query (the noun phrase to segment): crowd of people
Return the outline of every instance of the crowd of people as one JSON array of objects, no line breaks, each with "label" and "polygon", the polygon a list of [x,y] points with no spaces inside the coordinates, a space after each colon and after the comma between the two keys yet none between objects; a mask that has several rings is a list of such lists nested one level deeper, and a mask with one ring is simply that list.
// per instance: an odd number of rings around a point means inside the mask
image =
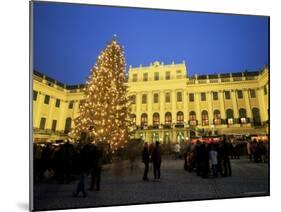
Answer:
[{"label": "crowd of people", "polygon": [[188,147],[184,157],[185,163],[184,168],[190,172],[195,171],[197,175],[202,177],[207,178],[211,176],[216,177],[220,174],[222,176],[226,177],[232,175],[232,171],[231,167],[230,158],[231,144],[224,138],[221,142],[208,144],[208,143],[198,141],[194,144]]},{"label": "crowd of people", "polygon": [[90,175],[91,179],[89,187],[89,190],[100,190],[100,184],[102,165],[106,157],[104,157],[107,153],[104,146],[96,145],[92,143],[82,144],[71,144],[70,142],[66,142],[59,145],[53,145],[49,143],[42,145],[34,144],[34,179],[35,183],[51,180],[56,180],[60,183],[66,184],[75,179],[75,177],[79,176],[79,181],[76,189],[72,195],[76,197],[80,192],[85,197],[87,193],[85,189],[85,176]]},{"label": "crowd of people", "polygon": [[[68,183],[72,180],[79,179],[77,186],[74,190],[73,195],[76,198],[81,192],[84,197],[88,194],[85,189],[85,180],[86,176],[90,176],[89,190],[100,190],[101,173],[103,164],[111,161],[112,157],[109,145],[103,143],[95,144],[90,142],[84,143],[82,142],[73,144],[68,142],[39,144],[34,143],[34,183],[51,180],[55,180],[61,183]],[[219,176],[227,177],[232,175],[231,163],[231,159],[239,159],[241,155],[248,154],[249,160],[258,163],[268,161],[268,154],[269,148],[268,143],[258,142],[256,140],[250,141],[241,141],[227,138],[225,135],[221,141],[208,143],[199,141],[182,146],[178,143],[175,144],[172,152],[175,159],[184,158],[184,169],[190,172],[194,172],[203,178],[213,177],[215,178]],[[164,150],[159,141],[149,144],[145,141],[142,151],[142,161],[144,165],[143,181],[149,181],[148,175],[149,169],[149,164],[152,163],[154,181],[160,181],[161,166]],[[137,150],[128,147],[129,155],[136,155],[136,151],[140,152],[140,145]]]},{"label": "crowd of people", "polygon": [[267,142],[256,142],[258,141],[254,139],[253,141],[247,143],[247,153],[249,157],[249,160],[258,163],[267,163],[269,158],[269,143]]}]

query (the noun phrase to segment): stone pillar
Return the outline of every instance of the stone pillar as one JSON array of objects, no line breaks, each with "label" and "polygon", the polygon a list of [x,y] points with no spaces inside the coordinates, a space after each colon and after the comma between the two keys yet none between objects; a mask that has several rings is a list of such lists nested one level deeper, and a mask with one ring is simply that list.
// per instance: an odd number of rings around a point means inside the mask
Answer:
[{"label": "stone pillar", "polygon": [[207,98],[208,106],[208,110],[209,124],[212,125],[213,123],[214,115],[213,117],[213,112],[212,97],[211,92],[207,92]]},{"label": "stone pillar", "polygon": [[51,129],[52,125],[53,117],[53,112],[55,105],[55,103],[56,99],[54,97],[50,96],[49,107],[49,111],[46,122],[45,129]]},{"label": "stone pillar", "polygon": [[224,100],[224,93],[223,91],[219,91],[218,93],[219,97],[220,107],[221,118],[225,120],[226,118],[226,114]]},{"label": "stone pillar", "polygon": [[200,100],[201,102],[200,97],[200,93],[196,93],[198,92],[194,93],[195,99],[195,103],[196,107],[195,112],[196,110],[196,118],[198,121],[198,125],[202,125],[201,111],[200,106]]},{"label": "stone pillar", "polygon": [[[33,101],[33,110],[34,110],[36,106],[36,110],[37,108],[35,115],[34,113],[33,122],[33,128],[39,128],[41,117],[40,115],[41,111],[42,105],[44,101],[44,95],[40,92],[38,90],[37,99],[36,101]],[[37,106],[34,105],[38,104],[37,105]]]},{"label": "stone pillar", "polygon": [[66,118],[67,118],[66,116],[68,108],[68,102],[61,99],[60,102],[60,115],[57,122],[57,130],[62,131],[64,131]]},{"label": "stone pillar", "polygon": [[231,90],[231,96],[233,107],[234,117],[235,119],[239,118],[239,115],[237,102],[236,95],[237,97],[236,92],[235,90]]},{"label": "stone pillar", "polygon": [[148,121],[148,126],[152,125],[152,114],[153,116],[152,109],[152,102],[153,94],[152,92],[148,92],[147,95],[147,107],[148,111],[147,109]]},{"label": "stone pillar", "polygon": [[188,96],[187,92],[183,91],[183,97],[184,109],[183,114],[184,112],[184,122],[187,123],[188,123],[189,116],[188,105],[188,98],[187,94]]},{"label": "stone pillar", "polygon": [[141,95],[142,94],[138,93],[136,95],[136,125],[139,125],[140,127],[141,121]]},{"label": "stone pillar", "polygon": [[249,97],[249,93],[248,89],[243,89],[243,95],[245,99],[246,107],[246,113],[248,114],[246,114],[248,118],[252,119],[252,113]]},{"label": "stone pillar", "polygon": [[165,104],[164,93],[162,90],[159,94],[159,98],[160,110],[160,115],[159,113],[160,117],[160,124],[164,124],[165,120],[165,113],[164,106]]},{"label": "stone pillar", "polygon": [[177,114],[176,107],[176,102],[177,104],[176,99],[176,92],[174,89],[171,93],[171,97],[172,109],[171,114],[172,112],[172,123],[176,123],[176,112]]},{"label": "stone pillar", "polygon": [[74,103],[73,112],[72,121],[71,128],[74,128],[75,124],[74,126],[74,120],[77,116],[78,118],[79,110],[79,101],[75,101]]},{"label": "stone pillar", "polygon": [[259,88],[256,90],[258,95],[257,96],[259,104],[260,113],[261,121],[263,122],[268,120],[268,115],[267,110],[265,106],[264,96],[263,89],[259,89]]}]

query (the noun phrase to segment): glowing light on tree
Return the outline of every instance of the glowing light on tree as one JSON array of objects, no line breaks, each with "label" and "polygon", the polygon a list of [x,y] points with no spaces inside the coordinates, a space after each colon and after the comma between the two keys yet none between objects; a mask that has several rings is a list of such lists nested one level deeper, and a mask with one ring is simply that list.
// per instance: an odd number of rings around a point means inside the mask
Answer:
[{"label": "glowing light on tree", "polygon": [[129,126],[131,123],[129,120],[129,102],[127,98],[127,91],[125,69],[125,60],[123,48],[118,43],[115,35],[112,40],[100,54],[97,59],[96,63],[92,69],[84,90],[86,98],[82,101],[81,100],[79,115],[74,121],[75,126],[70,133],[70,136],[76,139],[81,139],[82,135],[86,135],[95,141],[100,141],[110,143],[112,150],[115,150],[123,146],[128,141],[129,135]]}]

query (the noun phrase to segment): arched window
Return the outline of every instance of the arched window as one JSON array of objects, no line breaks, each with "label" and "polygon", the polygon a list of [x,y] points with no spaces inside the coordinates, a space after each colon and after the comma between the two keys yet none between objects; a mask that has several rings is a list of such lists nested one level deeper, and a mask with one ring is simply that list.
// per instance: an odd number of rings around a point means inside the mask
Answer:
[{"label": "arched window", "polygon": [[214,124],[216,125],[220,125],[221,123],[221,115],[219,110],[215,110],[214,113]]},{"label": "arched window", "polygon": [[160,120],[159,115],[159,113],[154,113],[153,116],[153,126],[158,126],[160,121],[159,118]]},{"label": "arched window", "polygon": [[193,111],[192,110],[189,114],[189,124],[192,125],[197,125],[196,118],[196,113]]},{"label": "arched window", "polygon": [[129,98],[130,103],[132,104],[136,104],[136,95],[131,95]]},{"label": "arched window", "polygon": [[231,109],[227,109],[226,112],[227,124],[233,124],[233,120],[234,118],[233,114],[233,110]]},{"label": "arched window", "polygon": [[201,114],[202,118],[202,125],[204,126],[209,125],[208,112],[205,110],[203,110]]},{"label": "arched window", "polygon": [[65,131],[64,129],[65,134],[69,133],[71,129],[71,124],[72,120],[69,116],[66,120],[65,125]]},{"label": "arched window", "polygon": [[182,111],[178,111],[180,112],[177,112],[177,123],[183,123],[184,121],[184,115]]},{"label": "arched window", "polygon": [[141,126],[147,126],[147,114],[145,113],[144,112],[141,116]]},{"label": "arched window", "polygon": [[257,108],[252,108],[253,120],[254,127],[255,126],[260,126],[261,124],[260,114],[260,110]]},{"label": "arched window", "polygon": [[239,110],[239,117],[240,121],[242,124],[247,122],[247,119],[246,110],[247,109],[241,108]]},{"label": "arched window", "polygon": [[135,114],[131,114],[130,117],[130,118],[132,125],[135,125],[136,123],[136,115]]},{"label": "arched window", "polygon": [[170,112],[166,112],[165,115],[165,124],[168,125],[172,124],[172,114]]}]

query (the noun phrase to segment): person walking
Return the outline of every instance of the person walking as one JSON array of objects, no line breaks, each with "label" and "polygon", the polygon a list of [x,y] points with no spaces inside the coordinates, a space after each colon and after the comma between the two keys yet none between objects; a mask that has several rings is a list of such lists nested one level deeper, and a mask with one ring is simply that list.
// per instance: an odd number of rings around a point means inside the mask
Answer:
[{"label": "person walking", "polygon": [[174,147],[175,156],[175,160],[176,159],[180,158],[180,144],[177,142]]},{"label": "person walking", "polygon": [[154,175],[154,179],[155,181],[159,181],[160,179],[160,171],[162,156],[162,152],[160,148],[160,144],[159,141],[156,141],[155,146],[152,152],[152,156],[151,158],[153,165]]},{"label": "person walking", "polygon": [[145,141],[144,146],[142,153],[142,161],[144,164],[145,165],[143,177],[143,181],[149,181],[148,177],[147,177],[149,169],[149,154],[148,143],[146,142]]},{"label": "person walking", "polygon": [[249,155],[249,160],[252,161],[252,144],[250,140],[248,140],[246,145],[247,151],[248,157]]},{"label": "person walking", "polygon": [[217,177],[218,175],[218,168],[217,170],[218,164],[218,153],[216,149],[214,143],[211,147],[211,151],[210,149],[209,155],[212,167],[213,177]]}]

